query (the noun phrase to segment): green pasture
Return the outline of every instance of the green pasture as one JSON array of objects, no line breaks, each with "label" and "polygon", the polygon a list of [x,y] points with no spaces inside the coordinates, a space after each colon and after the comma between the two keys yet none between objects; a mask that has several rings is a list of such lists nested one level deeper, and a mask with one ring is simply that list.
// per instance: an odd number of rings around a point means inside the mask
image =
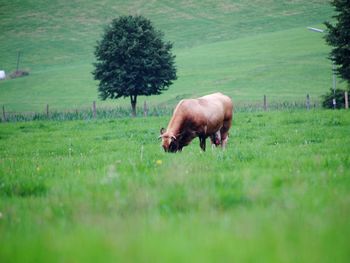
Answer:
[{"label": "green pasture", "polygon": [[[97,84],[92,78],[94,46],[101,36],[104,26],[119,15],[132,14],[141,14],[152,20],[157,28],[163,31],[166,39],[174,43],[174,53],[177,57],[178,79],[162,96],[140,97],[139,103],[146,101],[152,105],[175,105],[182,97],[193,97],[216,91],[223,92],[242,102],[260,101],[265,93],[271,101],[303,101],[308,92],[314,102],[332,86],[331,62],[327,59],[329,49],[322,38],[322,34],[308,31],[306,26],[314,26],[323,28],[322,23],[331,19],[333,12],[327,0],[301,1],[230,1],[226,0],[214,1],[135,1],[28,1],[0,1],[1,8],[0,23],[2,27],[0,38],[0,69],[5,69],[8,73],[16,69],[17,52],[21,50],[20,68],[30,70],[30,77],[0,82],[0,105],[4,105],[7,111],[43,111],[47,103],[53,109],[59,110],[89,107],[93,100],[97,100]],[[129,106],[129,99],[121,99],[116,101],[98,102],[98,106]]]},{"label": "green pasture", "polygon": [[345,111],[292,111],[277,112],[236,113],[227,149],[209,149],[204,153],[200,151],[197,139],[179,154],[167,154],[162,151],[157,136],[161,127],[167,124],[169,117],[78,121],[43,121],[0,124],[0,262],[210,262],[349,262],[350,210],[350,153],[349,146],[350,115]]}]

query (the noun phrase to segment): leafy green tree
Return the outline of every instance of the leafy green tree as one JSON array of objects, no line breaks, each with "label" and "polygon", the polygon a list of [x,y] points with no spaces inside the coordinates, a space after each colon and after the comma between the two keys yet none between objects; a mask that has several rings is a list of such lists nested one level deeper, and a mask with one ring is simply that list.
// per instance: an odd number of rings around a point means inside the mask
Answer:
[{"label": "leafy green tree", "polygon": [[331,3],[334,7],[337,14],[332,17],[336,20],[336,25],[333,25],[329,22],[324,22],[328,29],[328,32],[325,38],[329,45],[334,46],[330,54],[330,58],[337,66],[336,71],[341,78],[347,81],[348,84],[350,84],[350,0],[332,0]]},{"label": "leafy green tree", "polygon": [[95,68],[92,73],[95,79],[100,81],[98,88],[100,98],[104,100],[108,98],[115,99],[122,97],[130,97],[133,117],[136,115],[136,110],[137,96],[142,95],[158,95],[169,87],[176,78],[175,57],[171,52],[172,47],[172,43],[164,41],[162,32],[155,29],[150,20],[147,19],[142,16],[122,16],[113,20],[110,25],[106,28],[102,40],[98,42],[95,50],[95,54],[97,62],[94,64]]}]

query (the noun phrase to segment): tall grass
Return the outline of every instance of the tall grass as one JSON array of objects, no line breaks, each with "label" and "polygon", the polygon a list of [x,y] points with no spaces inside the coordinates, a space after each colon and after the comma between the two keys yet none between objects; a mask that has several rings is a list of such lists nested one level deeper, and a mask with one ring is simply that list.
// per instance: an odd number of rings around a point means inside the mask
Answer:
[{"label": "tall grass", "polygon": [[310,111],[236,112],[227,150],[209,149],[202,154],[197,139],[180,154],[167,154],[163,152],[157,139],[160,128],[169,121],[169,116],[131,119],[127,118],[71,121],[40,121],[1,124],[0,137],[0,262],[96,262],[135,261],[176,262],[180,261],[203,262],[223,261],[304,262],[347,262],[350,258],[348,247],[350,230],[349,216],[350,184],[348,173],[350,166],[349,138],[350,120],[347,111]]}]

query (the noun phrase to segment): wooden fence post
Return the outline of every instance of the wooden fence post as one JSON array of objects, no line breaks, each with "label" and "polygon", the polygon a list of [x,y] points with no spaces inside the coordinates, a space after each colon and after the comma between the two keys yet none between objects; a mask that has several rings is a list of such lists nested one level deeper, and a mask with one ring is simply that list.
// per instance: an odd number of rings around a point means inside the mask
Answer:
[{"label": "wooden fence post", "polygon": [[5,107],[4,104],[2,108],[3,114],[2,113],[3,121],[6,122],[6,115],[5,111]]},{"label": "wooden fence post", "polygon": [[348,109],[349,107],[348,97],[348,93],[346,90],[344,96],[345,94],[345,109]]},{"label": "wooden fence post", "polygon": [[143,108],[144,112],[144,117],[147,117],[148,111],[147,104],[145,100],[144,103],[144,110]]},{"label": "wooden fence post", "polygon": [[49,104],[47,104],[46,107],[46,113],[48,119],[49,117]]},{"label": "wooden fence post", "polygon": [[263,103],[265,103],[263,105],[264,111],[267,111],[267,100],[266,95],[264,95],[264,99]]},{"label": "wooden fence post", "polygon": [[96,101],[93,101],[93,118],[96,118]]},{"label": "wooden fence post", "polygon": [[310,98],[309,94],[307,94],[306,99],[306,109],[309,110],[310,110]]}]

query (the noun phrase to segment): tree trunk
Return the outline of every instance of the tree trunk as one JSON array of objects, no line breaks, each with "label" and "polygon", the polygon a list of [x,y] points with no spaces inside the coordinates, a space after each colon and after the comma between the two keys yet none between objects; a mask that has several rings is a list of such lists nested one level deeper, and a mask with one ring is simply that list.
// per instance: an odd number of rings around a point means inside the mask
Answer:
[{"label": "tree trunk", "polygon": [[136,117],[136,107],[137,99],[137,95],[130,95],[131,102],[132,112],[132,117]]}]

